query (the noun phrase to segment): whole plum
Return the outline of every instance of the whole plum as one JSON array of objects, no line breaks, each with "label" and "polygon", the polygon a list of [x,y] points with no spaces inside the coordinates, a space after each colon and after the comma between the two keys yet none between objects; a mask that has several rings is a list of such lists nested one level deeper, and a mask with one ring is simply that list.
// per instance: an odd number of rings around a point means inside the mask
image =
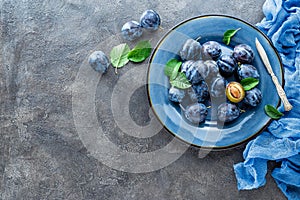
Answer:
[{"label": "whole plum", "polygon": [[185,74],[187,78],[191,84],[196,84],[203,80],[204,80],[200,73],[199,74],[198,68],[198,64],[194,62],[191,66],[187,68]]},{"label": "whole plum", "polygon": [[244,99],[244,102],[249,105],[253,107],[257,106],[261,101],[262,99],[262,95],[261,91],[257,88],[254,88],[248,91],[246,91],[246,95]]},{"label": "whole plum", "polygon": [[188,90],[188,94],[190,98],[193,102],[203,102],[208,99],[209,95],[207,83],[206,85],[205,81],[201,81],[200,83],[192,85],[192,87]]},{"label": "whole plum", "polygon": [[219,43],[215,41],[209,41],[202,44],[202,55],[203,59],[207,60],[211,59],[216,60],[220,56],[222,52],[221,47]]},{"label": "whole plum", "polygon": [[108,68],[110,64],[110,62],[108,58],[104,52],[100,51],[94,51],[89,57],[88,61],[91,67],[96,71],[102,73],[106,73]]},{"label": "whole plum", "polygon": [[260,76],[258,71],[257,68],[252,65],[248,64],[243,64],[238,67],[237,72],[239,80],[240,80],[251,77],[254,78],[259,79]]},{"label": "whole plum", "polygon": [[240,44],[236,46],[235,45],[233,52],[233,57],[238,61],[236,62],[244,63],[248,63],[248,64],[252,62],[254,58],[254,53],[252,49],[249,45],[245,44]]},{"label": "whole plum", "polygon": [[143,32],[142,28],[138,22],[136,21],[129,21],[122,26],[121,33],[124,39],[127,40],[132,41],[140,37],[142,37],[141,36]]},{"label": "whole plum", "polygon": [[195,67],[198,71],[203,79],[206,79],[209,74],[209,71],[207,65],[206,66],[202,60],[198,60],[193,63],[193,67]]},{"label": "whole plum", "polygon": [[210,78],[215,77],[219,74],[219,69],[217,64],[218,63],[213,60],[206,60],[204,63],[207,67],[208,74],[206,78]]},{"label": "whole plum", "polygon": [[200,103],[197,103],[187,106],[184,112],[184,114],[187,120],[194,124],[199,124],[205,122],[205,120],[207,116],[208,112],[207,108],[204,104]]},{"label": "whole plum", "polygon": [[225,97],[225,93],[226,83],[225,79],[220,75],[219,75],[215,77],[214,77],[211,82],[210,89],[210,96],[213,97],[217,98],[224,97]]},{"label": "whole plum", "polygon": [[144,11],[140,18],[140,21],[141,27],[145,28],[147,30],[154,31],[158,29],[161,23],[161,20],[159,15],[156,11],[152,10],[148,10]]},{"label": "whole plum", "polygon": [[219,105],[217,113],[218,117],[218,119],[222,122],[230,122],[234,120],[239,117],[240,113],[240,111],[238,107],[234,104],[230,103],[221,103],[223,104]]},{"label": "whole plum", "polygon": [[225,77],[229,77],[229,76],[233,75],[237,68],[237,64],[233,56],[224,54],[219,58],[217,62],[219,69],[221,75]]},{"label": "whole plum", "polygon": [[193,39],[187,39],[183,46],[182,47],[179,53],[180,56],[182,60],[199,60],[201,57],[201,47],[200,43]]},{"label": "whole plum", "polygon": [[184,73],[186,73],[187,70],[192,66],[195,61],[191,60],[186,60],[188,61],[185,61],[182,63],[180,71]]},{"label": "whole plum", "polygon": [[178,103],[182,102],[182,101],[185,96],[185,91],[181,89],[179,89],[175,87],[171,87],[169,90],[169,92],[168,96],[169,100],[173,102]]}]

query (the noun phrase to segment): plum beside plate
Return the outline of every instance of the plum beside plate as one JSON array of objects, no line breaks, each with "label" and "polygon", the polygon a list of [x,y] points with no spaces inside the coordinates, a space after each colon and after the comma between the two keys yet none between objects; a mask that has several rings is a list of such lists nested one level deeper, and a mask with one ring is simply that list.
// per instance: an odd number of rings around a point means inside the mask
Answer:
[{"label": "plum beside plate", "polygon": [[[276,89],[271,79],[260,58],[255,46],[255,37],[259,40],[265,49],[268,55],[275,74],[278,78],[280,83],[283,85],[284,80],[281,60],[276,50],[273,46],[270,41],[260,30],[248,23],[240,19],[231,16],[219,15],[206,15],[192,18],[182,22],[170,30],[160,41],[157,45],[150,59],[148,71],[148,94],[151,106],[156,116],[165,128],[175,136],[192,145],[204,148],[225,149],[234,147],[249,140],[264,130],[271,120],[264,112],[264,105],[270,104],[276,107],[280,104],[280,100],[277,94]],[[199,41],[202,44],[208,41],[213,40],[219,42],[222,46],[222,51],[229,54],[237,44],[245,43],[251,47],[254,51],[255,56],[252,63],[257,69],[260,75],[260,83],[258,87],[262,92],[263,97],[262,101],[257,107],[249,109],[236,120],[231,123],[219,124],[215,118],[215,113],[216,109],[213,103],[208,114],[205,123],[198,126],[193,125],[187,122],[183,116],[183,112],[179,106],[169,101],[168,96],[168,90],[170,87],[168,77],[164,75],[164,66],[170,59],[175,58],[179,59],[178,53],[187,39],[195,39],[201,37]],[[224,32],[230,29],[236,29],[241,28],[231,40],[230,44],[227,47],[222,41]]]}]

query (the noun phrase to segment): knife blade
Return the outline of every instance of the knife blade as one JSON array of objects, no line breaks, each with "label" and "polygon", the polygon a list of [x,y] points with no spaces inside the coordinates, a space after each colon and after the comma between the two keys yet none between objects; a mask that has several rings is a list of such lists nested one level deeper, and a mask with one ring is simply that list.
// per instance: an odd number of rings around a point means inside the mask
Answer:
[{"label": "knife blade", "polygon": [[271,76],[272,80],[275,85],[277,92],[280,98],[283,103],[285,111],[290,111],[293,107],[288,100],[286,94],[273,71],[270,63],[266,52],[261,44],[257,38],[255,40],[257,50],[268,72]]}]

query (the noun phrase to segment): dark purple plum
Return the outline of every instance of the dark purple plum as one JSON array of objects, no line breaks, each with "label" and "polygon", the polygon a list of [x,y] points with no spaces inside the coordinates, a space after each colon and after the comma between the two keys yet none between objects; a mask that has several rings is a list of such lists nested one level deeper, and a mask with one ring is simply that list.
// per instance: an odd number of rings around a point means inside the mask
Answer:
[{"label": "dark purple plum", "polygon": [[195,61],[193,64],[193,68],[194,66],[198,71],[203,79],[206,79],[209,74],[208,68],[207,65],[206,66],[202,60],[197,60],[199,61]]},{"label": "dark purple plum", "polygon": [[102,73],[106,73],[108,68],[110,64],[110,62],[108,58],[104,52],[100,51],[94,51],[89,57],[88,61],[91,67],[96,71]]},{"label": "dark purple plum", "polygon": [[171,87],[169,90],[169,92],[168,96],[169,100],[173,102],[178,103],[182,102],[182,101],[185,96],[185,91],[181,89],[179,89],[175,87]]},{"label": "dark purple plum", "polygon": [[246,63],[250,64],[253,61],[254,57],[254,53],[252,49],[249,45],[245,44],[240,44],[235,46],[233,52],[233,56],[236,60],[238,62],[242,63]]},{"label": "dark purple plum", "polygon": [[188,89],[188,94],[190,98],[193,102],[203,102],[208,99],[209,95],[208,87],[204,80],[200,82],[200,83],[192,85],[192,87]]},{"label": "dark purple plum", "polygon": [[184,112],[184,114],[187,120],[192,123],[195,124],[199,124],[205,122],[205,120],[207,116],[208,112],[207,108],[204,104],[200,103],[197,103],[187,106]]},{"label": "dark purple plum", "polygon": [[221,47],[219,43],[215,41],[209,41],[202,44],[202,55],[203,59],[207,60],[211,59],[215,60],[218,59],[222,52]]},{"label": "dark purple plum", "polygon": [[182,47],[179,53],[180,56],[182,60],[199,60],[201,57],[201,47],[200,43],[193,39],[187,39],[183,46]]},{"label": "dark purple plum", "polygon": [[207,60],[203,63],[207,66],[208,76],[205,78],[211,78],[217,76],[219,73],[219,69],[217,64],[218,63],[213,60]]},{"label": "dark purple plum", "polygon": [[215,77],[214,77],[211,82],[210,87],[210,96],[216,98],[225,97],[226,82],[224,78],[220,75],[219,75]]},{"label": "dark purple plum", "polygon": [[122,26],[121,33],[124,39],[130,41],[132,41],[140,37],[142,37],[141,36],[143,32],[142,28],[138,22],[136,21],[130,21],[126,23]]},{"label": "dark purple plum", "polygon": [[141,15],[140,20],[141,27],[145,28],[147,30],[154,31],[158,29],[161,23],[161,20],[159,15],[156,11],[152,10],[147,10]]},{"label": "dark purple plum", "polygon": [[181,66],[181,70],[180,71],[184,73],[186,73],[187,70],[192,66],[195,61],[191,60],[186,60],[188,61],[183,62]]},{"label": "dark purple plum", "polygon": [[218,119],[222,122],[230,122],[234,120],[239,117],[240,113],[240,109],[234,104],[228,103],[221,103],[223,104],[219,105],[217,113],[218,117]]},{"label": "dark purple plum", "polygon": [[225,77],[229,77],[229,76],[233,75],[237,68],[237,64],[233,56],[224,54],[218,59],[217,64],[218,65],[220,74]]},{"label": "dark purple plum", "polygon": [[246,94],[244,100],[245,103],[253,107],[255,107],[260,103],[262,99],[262,95],[261,91],[257,88],[254,88],[248,91],[246,91]]},{"label": "dark purple plum", "polygon": [[243,80],[244,79],[250,77],[254,78],[259,79],[260,76],[259,75],[258,71],[253,65],[247,64],[243,64],[238,67],[237,72],[239,80]]},{"label": "dark purple plum", "polygon": [[200,73],[199,74],[198,68],[198,64],[194,62],[188,69],[187,67],[185,74],[187,78],[191,84],[196,84],[203,80],[204,80]]}]

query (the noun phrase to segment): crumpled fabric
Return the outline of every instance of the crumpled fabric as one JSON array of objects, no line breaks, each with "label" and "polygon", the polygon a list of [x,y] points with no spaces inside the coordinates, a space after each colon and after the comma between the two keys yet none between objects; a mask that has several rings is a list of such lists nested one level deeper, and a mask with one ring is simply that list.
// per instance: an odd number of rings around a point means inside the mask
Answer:
[{"label": "crumpled fabric", "polygon": [[273,121],[265,131],[247,144],[243,154],[244,162],[239,163],[234,165],[234,170],[237,181],[237,186],[239,190],[248,190],[257,188],[262,186],[266,183],[267,163],[270,160],[279,162],[280,167],[273,169],[272,176],[281,190],[288,199],[293,200],[300,200],[300,0],[266,0],[263,6],[263,11],[265,18],[259,23],[256,26],[266,34],[270,39],[281,57],[284,69],[285,84],[284,89],[290,102],[293,106],[292,110],[288,112],[284,112],[283,104],[278,109],[285,114],[281,119]]}]

